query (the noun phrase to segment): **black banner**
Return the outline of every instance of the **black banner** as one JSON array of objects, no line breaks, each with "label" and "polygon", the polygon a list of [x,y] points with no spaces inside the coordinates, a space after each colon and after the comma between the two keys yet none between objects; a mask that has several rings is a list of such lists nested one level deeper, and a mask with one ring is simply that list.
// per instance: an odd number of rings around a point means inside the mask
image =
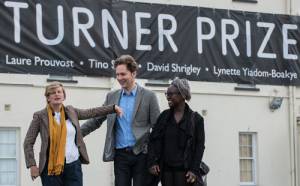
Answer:
[{"label": "black banner", "polygon": [[138,74],[139,78],[155,79],[171,79],[177,76],[197,81],[228,82],[255,84],[290,85],[300,85],[300,16],[294,16],[237,11],[183,6],[137,3],[103,0],[99,1],[93,0],[59,1],[25,0],[10,1],[0,0],[0,73],[21,73],[65,75],[113,76],[112,60],[123,54],[132,54],[141,66]]}]

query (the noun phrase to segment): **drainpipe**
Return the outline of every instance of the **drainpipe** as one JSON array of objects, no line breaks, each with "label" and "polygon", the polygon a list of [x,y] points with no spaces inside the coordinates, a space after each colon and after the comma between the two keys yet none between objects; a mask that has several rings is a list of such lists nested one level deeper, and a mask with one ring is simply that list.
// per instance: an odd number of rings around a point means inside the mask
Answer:
[{"label": "drainpipe", "polygon": [[296,108],[296,103],[295,105],[296,99],[295,95],[296,89],[296,87],[294,86],[289,86],[289,119],[290,139],[290,156],[291,176],[291,185],[294,186],[298,186],[298,179],[299,179],[297,175],[298,171],[298,166],[297,161],[298,163],[297,156],[297,129],[296,112],[295,114]]},{"label": "drainpipe", "polygon": [[[299,186],[299,176],[298,178],[299,173],[298,158],[300,154],[298,154],[298,142],[297,137],[298,139],[297,128],[296,109],[296,87],[294,86],[289,86],[289,113],[290,133],[290,145],[291,153],[290,157],[291,169],[291,185],[294,186]],[[286,0],[286,13],[289,15],[293,15],[293,1],[295,0]]]}]

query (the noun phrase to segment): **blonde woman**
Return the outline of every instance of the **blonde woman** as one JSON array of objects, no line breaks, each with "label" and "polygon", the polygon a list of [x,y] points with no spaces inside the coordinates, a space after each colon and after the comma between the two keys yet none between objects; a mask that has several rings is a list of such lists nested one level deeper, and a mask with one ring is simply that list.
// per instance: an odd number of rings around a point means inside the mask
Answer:
[{"label": "blonde woman", "polygon": [[[32,179],[33,180],[40,175],[43,186],[82,186],[82,173],[81,164],[88,164],[89,160],[86,148],[80,129],[79,120],[116,113],[119,117],[122,113],[122,110],[116,105],[111,105],[89,109],[78,109],[71,106],[64,106],[63,103],[66,97],[65,89],[61,83],[57,82],[53,82],[45,88],[45,95],[47,103],[46,108],[34,113],[33,118],[26,135],[24,142],[24,150],[27,169],[29,167]],[[40,134],[41,140],[41,146],[39,156],[39,166],[37,166],[33,148],[38,134]]]}]

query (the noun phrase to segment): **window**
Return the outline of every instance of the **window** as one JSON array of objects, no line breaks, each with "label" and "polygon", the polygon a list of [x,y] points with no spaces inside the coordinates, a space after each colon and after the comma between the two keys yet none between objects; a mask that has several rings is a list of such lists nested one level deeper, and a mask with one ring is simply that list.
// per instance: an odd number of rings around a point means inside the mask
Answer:
[{"label": "window", "polygon": [[18,184],[19,173],[18,172],[18,154],[19,154],[17,150],[18,142],[17,130],[16,129],[6,128],[0,128],[0,186],[17,186]]},{"label": "window", "polygon": [[47,78],[47,82],[60,81],[58,82],[69,83],[78,83],[78,82],[77,80],[73,80],[73,76],[65,75],[66,76],[56,75],[49,75],[49,78]]},{"label": "window", "polygon": [[256,185],[256,134],[254,133],[240,133],[239,136],[239,148],[240,168],[240,185]]},{"label": "window", "polygon": [[149,79],[145,84],[145,86],[161,87],[168,87],[170,84],[168,79],[159,80],[155,80]]}]

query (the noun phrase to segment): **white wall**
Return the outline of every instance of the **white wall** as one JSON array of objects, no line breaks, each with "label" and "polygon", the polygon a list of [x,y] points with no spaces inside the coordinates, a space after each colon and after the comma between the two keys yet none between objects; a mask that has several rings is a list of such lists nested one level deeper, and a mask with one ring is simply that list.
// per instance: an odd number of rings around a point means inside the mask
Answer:
[{"label": "white wall", "polygon": [[[25,161],[23,153],[23,142],[34,112],[44,108],[46,104],[44,96],[44,88],[46,84],[46,80],[47,76],[18,75],[14,74],[0,74],[0,127],[20,127],[20,145],[18,150],[19,150],[21,154],[19,169],[20,167],[20,186],[35,185],[41,185],[40,179],[38,179],[33,183],[32,183],[29,172],[25,167]],[[110,89],[110,78],[83,78],[81,77],[78,84],[64,84],[66,89],[67,98],[65,104],[71,104],[76,107],[81,108],[87,108],[102,105],[106,94]],[[99,175],[102,179],[101,183],[104,185],[111,185],[111,163],[102,163],[102,152],[104,140],[105,126],[85,139],[87,143],[87,147],[90,157],[92,163],[88,166],[83,165],[84,177],[84,185],[96,185]],[[40,139],[38,136],[35,148],[36,159],[38,162],[38,153],[40,149]],[[11,104],[11,111],[4,111],[4,104]]]},{"label": "white wall", "polygon": [[[206,136],[206,148],[204,156],[204,161],[210,165],[211,171],[208,176],[208,183],[213,186],[224,185],[239,185],[239,152],[238,139],[239,132],[257,132],[257,177],[258,185],[286,186],[291,185],[290,148],[289,111],[288,88],[277,86],[257,86],[261,90],[258,92],[244,91],[234,91],[236,84],[226,83],[218,83],[192,82],[192,88],[193,94],[192,99],[189,104],[192,108],[200,113],[204,113]],[[275,96],[284,97],[283,103],[278,110],[272,111],[269,108],[269,102]],[[161,107],[167,108],[167,104],[161,93],[163,89],[153,88],[157,92],[159,92]]]},{"label": "white wall", "polygon": [[296,15],[300,16],[300,1],[298,0],[291,0],[291,5],[290,10],[291,8],[291,13],[292,15]]},{"label": "white wall", "polygon": [[[207,110],[207,115],[205,116],[206,136],[206,149],[204,158],[212,168],[208,178],[209,185],[215,186],[220,185],[239,185],[239,158],[238,136],[239,132],[257,132],[257,153],[258,159],[257,163],[258,185],[274,185],[279,186],[286,185],[290,185],[290,165],[286,162],[290,159],[289,148],[289,135],[288,100],[285,98],[281,108],[273,112],[268,107],[269,101],[274,89],[279,91],[278,96],[285,96],[287,92],[285,88],[281,87],[277,87],[259,86],[261,91],[257,93],[233,91],[233,84],[217,84],[207,85],[203,82],[203,86],[199,87],[200,92],[193,95],[191,106],[197,111]],[[211,87],[219,87],[218,90]],[[197,89],[194,85],[193,90]]]},{"label": "white wall", "polygon": [[[213,186],[224,185],[239,185],[239,161],[238,136],[239,132],[257,132],[257,151],[258,160],[257,165],[258,181],[258,185],[291,186],[290,175],[291,168],[289,163],[291,152],[290,145],[288,88],[279,86],[256,86],[260,88],[260,92],[238,91],[233,90],[236,84],[224,83],[191,82],[193,95],[190,104],[192,108],[201,114],[207,112],[204,116],[205,121],[206,139],[206,148],[204,156],[204,160],[210,165],[211,169],[208,178],[209,185]],[[25,167],[22,144],[33,113],[45,106],[45,100],[43,95],[47,76],[17,75],[0,74],[0,97],[5,99],[0,99],[0,127],[6,126],[19,127],[21,132],[20,140],[21,159],[20,172],[21,186],[34,185],[41,185],[39,179],[32,184],[28,171]],[[71,84],[65,83],[67,94],[66,104],[71,104],[80,108],[87,108],[101,105],[107,92],[112,88],[118,88],[116,81],[106,78],[96,78],[74,77],[79,80],[78,84]],[[91,161],[91,165],[83,166],[84,178],[84,185],[95,186],[100,184],[106,186],[112,185],[113,181],[113,175],[112,164],[102,162],[102,156],[106,127],[104,126],[85,138],[89,154]],[[285,97],[281,108],[272,112],[268,106],[270,100],[275,94],[276,91],[276,96]],[[167,103],[163,93],[166,88],[148,87],[156,92],[159,98],[160,105],[162,109],[167,109]],[[11,104],[11,111],[3,111],[4,104]],[[300,99],[297,99],[297,111],[299,115]],[[39,150],[39,141],[36,146],[36,154]],[[144,84],[147,80],[139,80],[140,84]],[[299,96],[299,88],[295,93]]]}]

